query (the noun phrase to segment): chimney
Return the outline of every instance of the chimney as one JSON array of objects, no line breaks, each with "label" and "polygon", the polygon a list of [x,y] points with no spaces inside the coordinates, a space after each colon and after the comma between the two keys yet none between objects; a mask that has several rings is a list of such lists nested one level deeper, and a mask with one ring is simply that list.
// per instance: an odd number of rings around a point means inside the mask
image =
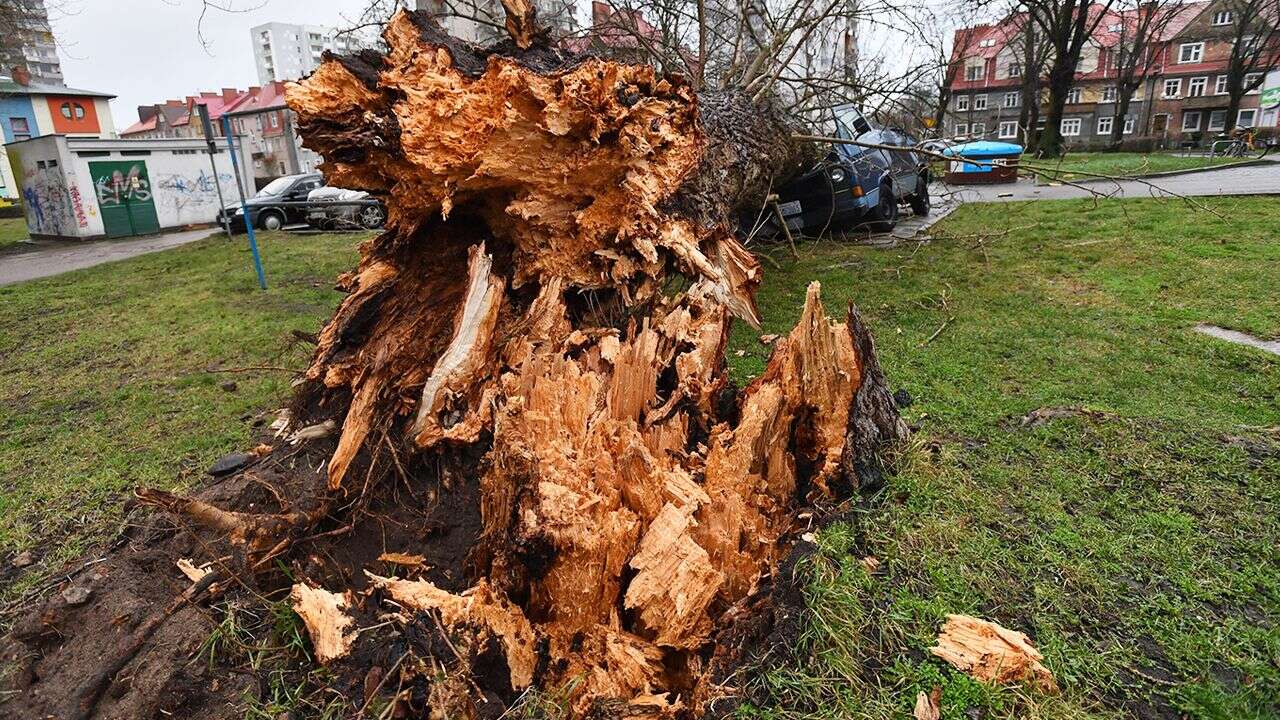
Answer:
[{"label": "chimney", "polygon": [[233,88],[221,88],[221,97],[224,103],[229,103],[233,101],[242,94],[240,90]]},{"label": "chimney", "polygon": [[31,77],[30,73],[25,66],[13,66],[11,73],[11,77],[14,82],[19,85],[25,87],[30,85]]}]

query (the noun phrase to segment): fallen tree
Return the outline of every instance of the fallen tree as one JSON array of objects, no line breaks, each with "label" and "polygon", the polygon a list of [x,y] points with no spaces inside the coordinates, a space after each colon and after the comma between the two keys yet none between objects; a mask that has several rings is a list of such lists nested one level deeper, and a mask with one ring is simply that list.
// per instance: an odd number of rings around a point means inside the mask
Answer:
[{"label": "fallen tree", "polygon": [[[771,185],[811,166],[817,156],[775,104],[732,90],[697,95],[681,76],[661,77],[651,68],[569,55],[542,45],[529,6],[508,3],[511,40],[484,50],[449,37],[424,13],[400,12],[385,29],[388,52],[331,58],[287,93],[307,145],[325,156],[328,181],[381,195],[389,208],[387,231],[362,245],[359,267],[338,280],[347,295],[325,328],[279,433],[293,443],[242,457],[245,468],[197,498],[139,489],[139,501],[168,510],[185,530],[146,562],[119,557],[104,568],[97,601],[82,607],[58,597],[14,631],[25,652],[19,686],[23,711],[81,717],[131,716],[149,707],[213,717],[229,701],[173,664],[196,638],[189,627],[203,598],[218,592],[291,599],[333,688],[356,699],[348,713],[377,702],[436,717],[496,717],[530,689],[559,689],[576,717],[703,715],[733,687],[726,681],[771,627],[770,580],[816,512],[878,475],[905,431],[879,369],[870,335],[852,306],[841,323],[828,318],[813,283],[797,327],[777,342],[765,371],[741,392],[729,382],[724,352],[733,318],[756,324],[760,266],[733,235],[735,213],[763,204]],[[108,579],[159,573],[174,553],[193,551],[210,564],[182,594]],[[129,619],[105,634],[121,604]],[[180,704],[172,705],[174,685],[188,689]],[[247,684],[224,677],[215,687]]]}]

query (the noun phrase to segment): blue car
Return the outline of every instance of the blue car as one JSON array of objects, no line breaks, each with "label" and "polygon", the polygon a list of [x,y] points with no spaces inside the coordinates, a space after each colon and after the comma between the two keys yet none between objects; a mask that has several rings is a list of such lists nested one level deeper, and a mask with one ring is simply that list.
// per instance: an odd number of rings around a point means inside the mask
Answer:
[{"label": "blue car", "polygon": [[[854,106],[846,105],[831,110],[826,129],[833,136],[875,145],[902,149],[885,149],[833,142],[827,157],[817,167],[778,190],[778,207],[788,227],[793,231],[806,230],[815,231],[864,224],[879,232],[891,231],[899,218],[899,204],[908,204],[916,215],[927,215],[930,210],[928,162],[913,150],[915,141],[900,131],[874,128]],[[781,232],[775,217],[765,219],[765,226]]]}]

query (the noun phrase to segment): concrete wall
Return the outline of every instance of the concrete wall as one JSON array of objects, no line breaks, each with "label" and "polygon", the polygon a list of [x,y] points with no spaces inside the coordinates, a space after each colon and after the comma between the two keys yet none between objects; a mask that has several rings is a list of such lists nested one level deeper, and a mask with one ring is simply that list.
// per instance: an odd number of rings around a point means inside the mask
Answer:
[{"label": "concrete wall", "polygon": [[[28,230],[32,235],[63,237],[75,237],[86,236],[91,228],[90,212],[97,214],[90,195],[86,199],[83,186],[79,185],[67,166],[66,138],[59,136],[46,136],[6,146],[8,156],[14,175],[17,176],[25,211]],[[99,218],[98,225],[101,234],[101,222]]]},{"label": "concrete wall", "polygon": [[[145,166],[147,182],[134,190],[134,197],[153,202],[161,229],[212,223],[220,207],[214,172],[203,141],[165,139],[147,140],[97,140],[59,136],[47,136],[6,146],[26,205],[28,230],[34,235],[82,239],[102,236],[106,233],[100,207],[103,196],[111,193],[110,178],[94,178],[89,163],[106,162],[126,162]],[[215,157],[217,180],[228,203],[237,201],[238,197],[230,156],[224,146]]]}]

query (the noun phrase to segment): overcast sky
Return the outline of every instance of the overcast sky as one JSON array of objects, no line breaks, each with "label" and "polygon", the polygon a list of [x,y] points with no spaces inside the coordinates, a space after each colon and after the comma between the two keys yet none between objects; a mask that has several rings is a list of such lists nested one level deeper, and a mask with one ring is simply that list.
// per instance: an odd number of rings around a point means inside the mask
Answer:
[{"label": "overcast sky", "polygon": [[66,83],[71,87],[109,92],[119,96],[111,102],[118,131],[137,121],[136,106],[190,95],[199,90],[211,91],[226,87],[244,88],[258,83],[251,48],[250,27],[269,21],[350,26],[344,19],[357,17],[363,0],[218,0],[222,4],[247,10],[235,13],[209,12],[202,26],[209,50],[200,47],[197,31],[201,0],[48,0]]}]

